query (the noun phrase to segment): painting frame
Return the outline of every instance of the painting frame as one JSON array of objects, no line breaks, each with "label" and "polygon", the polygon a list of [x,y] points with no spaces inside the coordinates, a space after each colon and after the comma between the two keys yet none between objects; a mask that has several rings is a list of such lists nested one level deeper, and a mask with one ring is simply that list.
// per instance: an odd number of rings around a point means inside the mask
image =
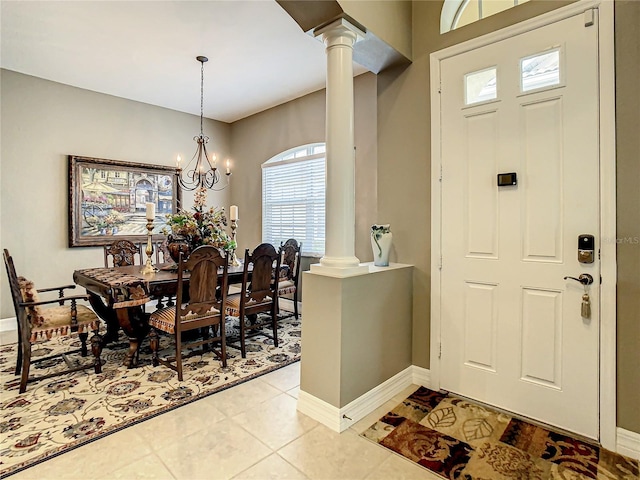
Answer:
[{"label": "painting frame", "polygon": [[73,155],[68,155],[69,208],[68,215],[68,247],[84,247],[109,245],[117,240],[129,240],[135,243],[147,242],[146,217],[146,204],[148,200],[156,206],[156,213],[152,235],[154,242],[166,238],[161,231],[165,224],[164,219],[166,214],[177,212],[181,201],[181,189],[178,182],[178,171],[176,167],[131,162]]}]

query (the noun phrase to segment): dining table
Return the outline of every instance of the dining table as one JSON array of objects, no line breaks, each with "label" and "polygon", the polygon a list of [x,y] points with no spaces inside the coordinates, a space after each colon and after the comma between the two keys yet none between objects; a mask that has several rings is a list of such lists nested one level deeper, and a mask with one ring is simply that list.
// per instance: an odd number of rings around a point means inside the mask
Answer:
[{"label": "dining table", "polygon": [[[154,299],[165,297],[175,297],[178,285],[178,273],[176,264],[157,264],[155,272],[146,274],[141,273],[142,266],[103,267],[74,270],[73,279],[76,284],[85,288],[89,296],[89,301],[96,314],[106,322],[107,330],[103,341],[105,345],[118,340],[120,328],[128,336],[129,348],[124,361],[128,368],[137,367],[139,346],[147,335],[150,327],[148,323],[149,313],[145,312],[144,306]],[[241,262],[239,266],[228,265],[228,284],[242,283],[244,268]],[[188,288],[189,271],[184,271],[183,276],[183,287]],[[219,270],[218,274],[221,278],[223,271]]]}]

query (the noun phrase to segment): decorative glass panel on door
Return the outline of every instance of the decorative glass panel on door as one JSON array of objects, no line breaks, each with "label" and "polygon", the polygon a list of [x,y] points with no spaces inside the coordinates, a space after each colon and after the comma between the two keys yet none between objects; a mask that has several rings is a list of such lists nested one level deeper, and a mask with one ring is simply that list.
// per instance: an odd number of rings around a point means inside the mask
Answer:
[{"label": "decorative glass panel on door", "polygon": [[483,70],[470,73],[464,76],[465,106],[497,99],[497,71],[496,67],[491,67]]},{"label": "decorative glass panel on door", "polygon": [[542,89],[548,87],[556,86],[561,84],[560,53],[560,49],[556,48],[549,51],[522,58],[520,61],[520,77],[521,93]]}]

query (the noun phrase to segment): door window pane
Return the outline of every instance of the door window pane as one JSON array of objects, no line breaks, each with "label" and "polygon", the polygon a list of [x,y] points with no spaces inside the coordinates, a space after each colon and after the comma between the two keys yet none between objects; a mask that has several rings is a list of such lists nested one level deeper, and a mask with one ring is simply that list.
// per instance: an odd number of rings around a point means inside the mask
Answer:
[{"label": "door window pane", "polygon": [[525,92],[551,86],[560,85],[560,49],[555,49],[544,53],[522,58],[520,61],[521,91]]},{"label": "door window pane", "polygon": [[465,104],[468,105],[495,99],[497,98],[497,70],[494,66],[487,69],[471,73],[465,75],[464,79],[465,85]]}]

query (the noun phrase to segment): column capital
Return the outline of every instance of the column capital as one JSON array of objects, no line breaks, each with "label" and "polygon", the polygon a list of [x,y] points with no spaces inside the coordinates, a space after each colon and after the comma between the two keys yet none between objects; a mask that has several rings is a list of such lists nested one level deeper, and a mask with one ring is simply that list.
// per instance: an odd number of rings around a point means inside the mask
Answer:
[{"label": "column capital", "polygon": [[352,46],[359,40],[364,38],[366,34],[364,30],[354,24],[345,18],[340,18],[332,22],[323,26],[319,27],[313,32],[315,37],[322,37],[322,39],[327,46],[331,46],[333,44],[340,44]]}]

